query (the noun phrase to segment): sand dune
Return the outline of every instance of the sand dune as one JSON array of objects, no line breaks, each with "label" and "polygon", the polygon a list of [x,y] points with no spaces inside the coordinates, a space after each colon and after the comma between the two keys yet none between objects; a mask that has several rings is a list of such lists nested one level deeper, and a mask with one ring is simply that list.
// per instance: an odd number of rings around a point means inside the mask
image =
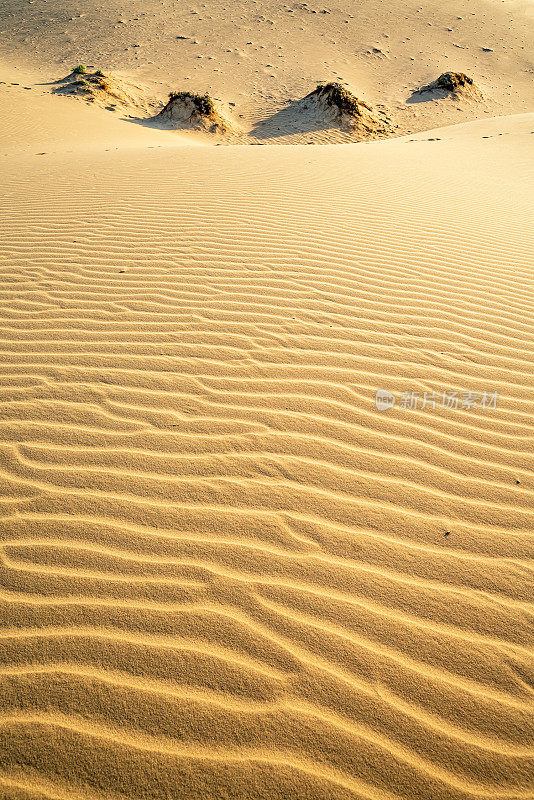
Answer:
[{"label": "sand dune", "polygon": [[[528,798],[532,779],[532,414],[532,239],[524,232],[530,209],[525,189],[532,116],[480,122],[390,142],[317,148],[211,148],[177,145],[148,149],[145,142],[86,151],[77,140],[42,157],[21,147],[15,172],[6,169],[0,335],[2,492],[1,791],[8,798],[228,797],[365,798]],[[478,406],[468,409],[403,409],[401,393],[478,392]],[[373,402],[378,388],[396,393],[396,408],[380,413]],[[482,393],[499,391],[497,408],[481,408]]]},{"label": "sand dune", "polygon": [[[368,104],[386,106],[403,133],[482,117],[532,111],[532,83],[533,19],[531,3],[489,0],[453,0],[446,4],[432,0],[425,3],[390,0],[386,7],[373,0],[348,0],[344,3],[291,2],[231,3],[214,0],[199,4],[172,3],[165,0],[147,6],[146,2],[108,3],[104,7],[88,0],[75,7],[65,0],[8,0],[0,34],[0,58],[39,73],[41,83],[65,76],[75,64],[82,63],[138,81],[146,80],[164,101],[170,91],[209,92],[217,100],[234,103],[244,127],[265,120],[307,94],[320,82],[345,79]],[[414,91],[450,69],[470,74],[486,96],[483,104],[407,102]]]},{"label": "sand dune", "polygon": [[[507,3],[411,6],[365,2],[343,8],[296,4],[96,7],[10,0],[0,35],[0,175],[2,179],[0,253],[0,798],[10,800],[526,800],[534,797],[533,531],[534,527],[532,141],[528,11]],[[58,95],[56,80],[78,62],[113,71],[133,107],[177,89],[211,93],[248,142],[294,146],[210,146],[225,142],[183,130],[166,130]],[[399,137],[356,145],[336,143],[349,135],[314,118],[301,125],[293,106],[320,81],[347,80]],[[451,68],[472,74],[481,95],[472,100],[414,98],[414,92]],[[394,407],[377,407],[377,391],[394,395]]]}]

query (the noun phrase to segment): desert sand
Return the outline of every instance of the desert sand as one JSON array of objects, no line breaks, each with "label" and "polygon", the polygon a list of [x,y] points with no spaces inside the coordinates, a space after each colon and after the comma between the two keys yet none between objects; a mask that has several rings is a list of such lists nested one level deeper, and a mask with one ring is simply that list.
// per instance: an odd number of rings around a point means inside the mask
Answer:
[{"label": "desert sand", "polygon": [[[533,426],[534,297],[532,51],[532,5],[517,2],[407,3],[347,2],[342,8],[310,4],[108,4],[7,0],[0,35],[0,176],[2,180],[0,322],[1,583],[0,588],[0,798],[12,800],[523,800],[534,797],[533,586],[534,485]],[[383,127],[345,127],[302,100],[318,83],[345,80]],[[228,130],[162,123],[158,116],[170,91],[209,93]],[[70,96],[64,80],[78,63],[103,73],[120,98],[111,111],[99,82]],[[450,69],[469,75],[477,91],[452,97],[416,92]],[[376,407],[378,391],[394,395],[394,407]]]}]

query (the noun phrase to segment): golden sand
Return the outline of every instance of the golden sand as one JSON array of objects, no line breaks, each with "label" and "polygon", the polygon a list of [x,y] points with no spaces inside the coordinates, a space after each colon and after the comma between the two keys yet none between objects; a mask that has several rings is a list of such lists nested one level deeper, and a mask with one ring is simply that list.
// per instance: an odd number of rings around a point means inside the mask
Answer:
[{"label": "golden sand", "polygon": [[[10,800],[521,800],[533,797],[532,543],[534,512],[532,381],[533,354],[532,114],[511,113],[362,145],[214,147],[175,131],[158,130],[38,89],[29,71],[18,81],[14,55],[2,85],[0,353],[1,560],[0,617],[0,798]],[[374,401],[378,389],[395,395],[395,407],[380,411]],[[106,53],[119,34],[113,27],[94,47]],[[44,48],[53,25],[48,19],[36,53],[45,62]],[[457,392],[459,407],[444,407],[443,398]],[[382,9],[384,29],[393,32],[392,16]],[[343,25],[335,8],[324,25]],[[280,7],[277,24],[294,15]]]}]

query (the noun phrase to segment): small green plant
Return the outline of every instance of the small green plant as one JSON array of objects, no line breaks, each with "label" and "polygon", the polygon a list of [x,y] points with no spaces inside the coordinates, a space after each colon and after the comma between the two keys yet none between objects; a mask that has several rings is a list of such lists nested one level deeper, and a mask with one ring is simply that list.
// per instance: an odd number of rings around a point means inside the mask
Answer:
[{"label": "small green plant", "polygon": [[189,91],[181,92],[171,92],[169,95],[169,102],[191,100],[196,109],[201,115],[209,116],[215,113],[215,107],[213,101],[209,94],[201,95]]},{"label": "small green plant", "polygon": [[339,82],[331,82],[326,84],[319,84],[310,95],[321,95],[325,97],[328,105],[335,106],[341,111],[350,114],[361,114],[361,110],[362,106],[368,109],[371,109],[367,104],[356,97]]},{"label": "small green plant", "polygon": [[469,86],[473,84],[473,80],[464,73],[447,72],[439,76],[436,82],[439,87],[453,92],[465,86]]},{"label": "small green plant", "polygon": [[439,89],[449,92],[453,94],[460,93],[463,89],[471,87],[476,89],[472,78],[463,73],[447,72],[440,75],[435,81],[416,90],[419,93],[430,92]]},{"label": "small green plant", "polygon": [[101,70],[97,70],[94,74],[95,76],[103,78],[105,77],[105,73]]},{"label": "small green plant", "polygon": [[87,71],[85,66],[83,64],[79,64],[73,68],[72,73],[77,75],[80,74],[86,74]]},{"label": "small green plant", "polygon": [[103,78],[99,76],[95,73],[94,75],[89,76],[88,80],[93,84],[106,91],[110,91],[111,88],[109,83]]}]

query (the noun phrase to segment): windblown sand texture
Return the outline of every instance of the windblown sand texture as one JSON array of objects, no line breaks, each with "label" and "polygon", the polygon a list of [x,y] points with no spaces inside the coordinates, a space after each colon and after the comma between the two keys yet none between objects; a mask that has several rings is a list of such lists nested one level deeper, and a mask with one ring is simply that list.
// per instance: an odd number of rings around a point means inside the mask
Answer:
[{"label": "windblown sand texture", "polygon": [[[518,112],[367,144],[215,147],[176,131],[156,130],[37,88],[34,72],[2,67],[1,102],[0,471],[0,798],[9,800],[526,800],[533,797],[533,358],[534,354],[532,196],[534,115]],[[470,409],[441,408],[443,391],[476,392],[480,402]],[[403,409],[402,392],[438,393],[436,408]],[[378,388],[396,394],[396,407],[380,412],[374,405]],[[42,26],[41,46],[61,36],[48,19]],[[480,395],[498,391],[497,408],[481,408]],[[118,35],[112,25],[97,41],[102,51]],[[415,87],[447,70],[443,62],[429,75],[417,74]],[[280,27],[291,14],[282,6],[271,15]],[[79,10],[81,23],[95,12],[88,0]],[[499,3],[496,15],[521,13]]]}]

